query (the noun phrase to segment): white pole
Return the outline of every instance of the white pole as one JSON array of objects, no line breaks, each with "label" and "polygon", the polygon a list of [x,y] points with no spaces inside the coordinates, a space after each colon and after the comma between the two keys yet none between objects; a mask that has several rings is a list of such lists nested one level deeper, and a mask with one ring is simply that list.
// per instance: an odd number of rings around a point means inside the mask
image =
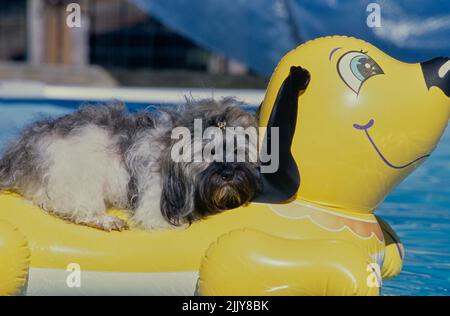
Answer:
[{"label": "white pole", "polygon": [[72,64],[76,66],[85,66],[89,64],[89,43],[90,27],[90,23],[88,15],[88,6],[87,1],[79,1],[82,9],[81,18],[81,27],[76,27],[71,29],[69,34],[72,38]]},{"label": "white pole", "polygon": [[28,62],[33,65],[39,65],[44,63],[45,53],[45,9],[44,4],[42,0],[27,0],[27,40]]}]

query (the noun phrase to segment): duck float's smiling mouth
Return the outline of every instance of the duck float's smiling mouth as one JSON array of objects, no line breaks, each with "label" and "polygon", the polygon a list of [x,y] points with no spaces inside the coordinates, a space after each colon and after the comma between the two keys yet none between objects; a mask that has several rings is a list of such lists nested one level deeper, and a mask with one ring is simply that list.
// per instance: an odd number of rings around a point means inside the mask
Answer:
[{"label": "duck float's smiling mouth", "polygon": [[382,153],[372,138],[369,133],[369,129],[375,124],[375,121],[372,119],[365,125],[354,124],[353,126],[355,129],[364,131],[370,142],[382,160],[390,167],[396,169],[403,169],[408,167],[417,162],[430,156],[429,154],[418,158],[406,164],[398,166],[399,165],[395,165],[388,161],[388,160]]}]

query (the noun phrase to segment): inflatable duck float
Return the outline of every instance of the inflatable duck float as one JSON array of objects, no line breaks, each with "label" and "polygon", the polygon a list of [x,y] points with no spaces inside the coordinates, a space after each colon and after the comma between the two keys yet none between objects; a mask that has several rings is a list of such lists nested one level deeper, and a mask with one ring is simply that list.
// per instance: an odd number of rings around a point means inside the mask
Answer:
[{"label": "inflatable duck float", "polygon": [[[185,230],[150,232],[133,229],[122,232],[106,232],[69,223],[45,213],[16,194],[4,192],[0,196],[0,295],[90,295],[94,294],[177,295],[379,295],[383,278],[393,277],[401,271],[404,252],[401,242],[389,225],[373,213],[390,191],[425,160],[436,146],[448,123],[450,115],[450,62],[448,58],[439,58],[420,64],[409,64],[393,59],[367,42],[347,37],[326,37],[307,42],[287,54],[275,70],[259,112],[260,126],[268,128],[262,137],[268,144],[278,139],[279,162],[275,172],[263,173],[264,191],[252,204],[201,220]],[[110,210],[119,217],[125,215],[118,210]]]}]

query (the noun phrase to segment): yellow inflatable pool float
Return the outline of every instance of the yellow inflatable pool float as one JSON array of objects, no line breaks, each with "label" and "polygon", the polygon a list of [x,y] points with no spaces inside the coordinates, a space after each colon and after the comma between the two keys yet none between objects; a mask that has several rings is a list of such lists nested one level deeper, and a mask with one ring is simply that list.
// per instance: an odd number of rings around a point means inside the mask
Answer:
[{"label": "yellow inflatable pool float", "polygon": [[[289,52],[276,68],[259,112],[261,127],[267,127],[264,139],[273,153],[278,146],[279,160],[264,163],[268,169],[275,163],[275,172],[263,174],[265,189],[255,202],[247,206],[225,212],[194,224],[187,229],[156,232],[147,232],[135,229],[123,232],[106,232],[69,223],[49,215],[14,193],[4,192],[0,195],[0,295],[36,295],[134,294],[141,295],[379,295],[382,279],[395,276],[400,272],[405,253],[401,242],[386,222],[372,214],[389,192],[428,157],[436,146],[448,123],[450,115],[450,61],[441,57],[422,64],[408,64],[397,61],[366,42],[349,37],[327,37],[308,42]],[[120,216],[127,216],[122,211],[110,210]]]}]

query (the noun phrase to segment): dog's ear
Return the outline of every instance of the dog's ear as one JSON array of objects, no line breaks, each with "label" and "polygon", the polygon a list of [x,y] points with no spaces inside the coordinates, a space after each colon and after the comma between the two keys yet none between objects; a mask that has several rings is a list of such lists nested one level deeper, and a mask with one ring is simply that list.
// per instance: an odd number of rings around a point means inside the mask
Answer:
[{"label": "dog's ear", "polygon": [[262,173],[263,189],[262,193],[255,198],[256,202],[275,203],[284,202],[292,198],[297,192],[300,185],[300,173],[291,152],[291,146],[296,128],[298,107],[299,94],[306,89],[310,81],[310,75],[307,70],[297,66],[290,67],[290,73],[281,86],[279,91],[268,122],[267,127],[264,144],[268,147],[266,152],[271,153],[271,128],[276,127],[279,131],[279,166],[276,172],[272,173]]},{"label": "dog's ear", "polygon": [[193,211],[193,192],[191,180],[184,174],[181,162],[173,162],[169,159],[163,169],[162,173],[163,177],[162,190],[160,203],[161,211],[166,220],[173,225],[178,226],[182,224],[184,219],[189,221],[189,216]]}]

